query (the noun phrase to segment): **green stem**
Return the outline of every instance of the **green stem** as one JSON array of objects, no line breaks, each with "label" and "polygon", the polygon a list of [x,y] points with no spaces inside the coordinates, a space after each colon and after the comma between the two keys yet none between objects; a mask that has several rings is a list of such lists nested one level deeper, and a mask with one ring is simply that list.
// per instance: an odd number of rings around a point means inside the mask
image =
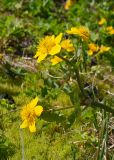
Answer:
[{"label": "green stem", "polygon": [[78,82],[78,85],[81,92],[84,97],[87,97],[85,94],[83,87],[83,86],[80,76],[79,71],[77,67],[77,65],[75,69],[75,70],[77,82]]},{"label": "green stem", "polygon": [[58,111],[66,109],[74,108],[74,106],[69,106],[71,107],[66,107],[56,108],[45,110],[43,111]]}]

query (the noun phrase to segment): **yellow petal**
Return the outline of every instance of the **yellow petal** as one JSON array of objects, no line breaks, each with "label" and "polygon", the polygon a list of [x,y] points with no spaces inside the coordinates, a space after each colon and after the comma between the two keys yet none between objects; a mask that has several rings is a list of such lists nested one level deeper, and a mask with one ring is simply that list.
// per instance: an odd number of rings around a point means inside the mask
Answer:
[{"label": "yellow petal", "polygon": [[55,38],[55,42],[56,44],[60,43],[60,42],[62,38],[62,33],[61,33]]},{"label": "yellow petal", "polygon": [[107,29],[105,30],[109,31],[113,30],[113,27],[111,26],[109,26],[105,28]]},{"label": "yellow petal", "polygon": [[75,27],[72,27],[71,30],[67,30],[66,33],[71,34],[79,34],[79,29]]},{"label": "yellow petal", "polygon": [[61,48],[61,46],[60,45],[56,45],[50,50],[49,54],[52,55],[54,55],[60,52]]},{"label": "yellow petal", "polygon": [[29,106],[34,108],[37,104],[38,102],[38,97],[37,97],[31,101],[28,105]]},{"label": "yellow petal", "polygon": [[91,56],[93,55],[93,51],[92,50],[88,50],[88,55]]},{"label": "yellow petal", "polygon": [[28,125],[27,120],[24,120],[22,124],[21,123],[20,128],[24,128],[28,127]]},{"label": "yellow petal", "polygon": [[68,52],[71,52],[75,50],[75,48],[73,46],[66,49]]},{"label": "yellow petal", "polygon": [[37,51],[34,57],[35,58],[39,57],[41,54],[42,53]]},{"label": "yellow petal", "polygon": [[66,44],[68,46],[70,44],[70,40],[69,39],[65,39],[67,40],[63,40],[61,43],[61,47],[64,48],[66,48]]},{"label": "yellow petal", "polygon": [[30,132],[36,132],[35,121],[33,123],[29,125]]},{"label": "yellow petal", "polygon": [[106,23],[106,19],[104,18],[102,18],[98,23],[100,25],[104,25],[102,24]]},{"label": "yellow petal", "polygon": [[36,106],[35,109],[35,114],[38,116],[40,116],[43,111],[43,107],[39,105],[40,106]]},{"label": "yellow petal", "polygon": [[72,34],[72,31],[70,30],[66,30],[66,33],[71,34]]},{"label": "yellow petal", "polygon": [[74,1],[72,0],[67,0],[64,6],[64,9],[67,10],[73,5]]},{"label": "yellow petal", "polygon": [[41,54],[38,59],[37,61],[40,62],[46,58],[47,54],[48,53],[43,53],[45,54]]},{"label": "yellow petal", "polygon": [[71,40],[67,39],[65,41],[64,39],[61,43],[61,46],[62,48],[67,50],[68,52],[73,51],[76,49],[74,48],[72,43]]},{"label": "yellow petal", "polygon": [[55,65],[64,60],[62,60],[62,59],[56,56],[52,59],[51,58],[52,65]]},{"label": "yellow petal", "polygon": [[49,37],[53,42],[55,38],[55,35],[50,36]]},{"label": "yellow petal", "polygon": [[113,28],[110,32],[109,30],[109,34],[113,35],[114,34],[114,30]]},{"label": "yellow petal", "polygon": [[102,45],[100,48],[99,54],[100,53],[101,53],[109,51],[111,48],[112,47],[107,47]]}]

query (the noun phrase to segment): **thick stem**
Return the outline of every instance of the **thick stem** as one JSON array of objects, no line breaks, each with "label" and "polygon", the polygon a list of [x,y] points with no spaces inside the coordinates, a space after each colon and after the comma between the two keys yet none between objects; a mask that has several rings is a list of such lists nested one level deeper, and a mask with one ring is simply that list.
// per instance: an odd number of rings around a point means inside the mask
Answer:
[{"label": "thick stem", "polygon": [[86,97],[83,87],[83,86],[80,76],[78,68],[76,67],[75,69],[76,77],[78,84],[80,90],[83,96]]}]

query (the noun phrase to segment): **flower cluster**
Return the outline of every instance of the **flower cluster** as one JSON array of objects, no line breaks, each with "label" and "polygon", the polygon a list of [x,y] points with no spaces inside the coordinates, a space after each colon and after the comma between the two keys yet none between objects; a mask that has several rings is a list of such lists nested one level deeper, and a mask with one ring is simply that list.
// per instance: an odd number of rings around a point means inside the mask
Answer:
[{"label": "flower cluster", "polygon": [[[56,38],[54,35],[50,36],[47,36],[42,39],[39,44],[37,48],[37,51],[35,56],[34,57],[34,58],[38,58],[38,60],[36,61],[40,62],[45,59],[48,55],[55,56],[51,61],[53,65],[57,64],[57,61],[58,63],[62,61],[63,60],[58,57],[54,55],[59,54],[62,49],[68,51],[66,52],[71,52],[75,50],[75,49],[72,42],[70,41],[72,40],[66,39],[62,40],[62,33],[60,33]],[[55,62],[56,60],[56,63]]]},{"label": "flower cluster", "polygon": [[[51,59],[52,66],[53,65],[55,65],[63,61],[63,60],[60,55],[59,57],[58,54],[61,52],[59,51],[64,51],[71,52],[75,51],[75,48],[71,40],[69,39],[63,39],[62,40],[63,34],[61,33],[55,37],[54,35],[50,36],[47,36],[42,39],[39,44],[37,48],[37,51],[35,56],[34,57],[39,59],[36,61],[40,62],[46,58],[49,55],[54,56]],[[70,35],[75,35],[81,38],[83,42],[87,42],[89,41],[90,33],[89,29],[85,27],[82,26],[78,27],[73,27],[65,32]],[[91,56],[95,53],[101,53],[108,52],[111,48],[107,46],[102,46],[104,45],[98,46],[97,44],[93,43],[87,43],[89,48],[88,52],[87,52],[89,56]],[[111,32],[109,33],[112,34],[113,34],[114,30],[113,27],[107,27],[107,31]],[[106,22],[106,21],[103,17],[99,23],[100,25]]]},{"label": "flower cluster", "polygon": [[108,52],[111,48],[112,47],[104,46],[105,45],[98,46],[97,44],[91,43],[89,44],[88,45],[88,49],[89,47],[88,54],[90,56],[91,56],[95,53],[101,53]]},{"label": "flower cluster", "polygon": [[[35,54],[34,58],[38,58],[37,61],[40,62],[45,59],[48,55],[55,56],[51,59],[52,65],[54,65],[58,64],[58,63],[63,61],[63,59],[62,59],[58,56],[56,55],[59,54],[62,50],[64,51],[71,52],[75,51],[75,48],[71,40],[69,39],[63,39],[62,41],[63,34],[61,33],[55,37],[55,35],[49,36],[44,37],[39,43],[38,47],[37,48],[36,54]],[[90,32],[89,34],[89,29],[85,27],[72,27],[71,29],[66,31],[67,34],[76,35],[80,37],[83,41],[87,41],[89,40]]]},{"label": "flower cluster", "polygon": [[[108,26],[104,29],[106,30],[108,34],[113,35],[114,33],[114,28],[112,26]],[[103,24],[107,24],[105,23],[107,22],[105,18],[102,18],[98,23],[101,27]]]}]

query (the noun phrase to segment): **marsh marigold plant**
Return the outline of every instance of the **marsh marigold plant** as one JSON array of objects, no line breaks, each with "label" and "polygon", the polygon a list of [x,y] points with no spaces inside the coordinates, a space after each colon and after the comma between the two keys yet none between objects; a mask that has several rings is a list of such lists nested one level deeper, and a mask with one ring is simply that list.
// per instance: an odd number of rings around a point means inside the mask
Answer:
[{"label": "marsh marigold plant", "polygon": [[34,132],[36,131],[35,122],[36,117],[39,117],[43,111],[43,107],[39,105],[37,106],[38,101],[38,97],[37,97],[34,99],[28,104],[23,107],[20,114],[23,122],[22,123],[20,126],[20,128],[25,128],[29,127],[30,132]]}]

